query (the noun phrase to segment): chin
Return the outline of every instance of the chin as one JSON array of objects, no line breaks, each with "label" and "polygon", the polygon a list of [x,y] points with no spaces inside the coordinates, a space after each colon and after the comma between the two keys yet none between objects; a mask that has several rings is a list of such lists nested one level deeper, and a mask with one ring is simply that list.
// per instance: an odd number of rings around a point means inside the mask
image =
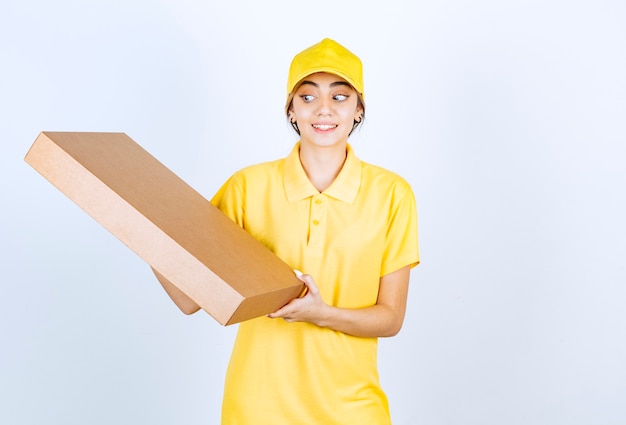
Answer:
[{"label": "chin", "polygon": [[306,144],[312,146],[323,148],[328,147],[345,146],[347,139],[343,139],[337,140],[338,139],[328,140],[315,140],[307,139],[309,140],[301,139],[301,144]]}]

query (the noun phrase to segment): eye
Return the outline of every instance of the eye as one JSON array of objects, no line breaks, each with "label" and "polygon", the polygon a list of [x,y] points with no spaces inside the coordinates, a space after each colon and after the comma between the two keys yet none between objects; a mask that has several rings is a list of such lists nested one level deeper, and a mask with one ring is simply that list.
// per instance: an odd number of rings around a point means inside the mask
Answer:
[{"label": "eye", "polygon": [[301,95],[300,97],[305,103],[309,103],[313,101],[314,100],[314,96],[312,95]]},{"label": "eye", "polygon": [[335,101],[342,102],[348,99],[349,96],[347,95],[342,94],[338,94],[334,96],[333,97],[333,98]]}]

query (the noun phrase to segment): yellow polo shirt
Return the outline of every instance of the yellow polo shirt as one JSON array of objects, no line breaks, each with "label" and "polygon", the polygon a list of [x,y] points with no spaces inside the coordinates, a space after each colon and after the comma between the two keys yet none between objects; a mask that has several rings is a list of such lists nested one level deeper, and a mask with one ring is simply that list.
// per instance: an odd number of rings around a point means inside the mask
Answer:
[{"label": "yellow polo shirt", "polygon": [[[408,265],[412,267],[419,263],[416,210],[414,196],[408,183],[396,174],[358,160],[349,144],[346,162],[332,185],[321,193],[310,182],[299,160],[299,143],[285,159],[251,166],[237,172],[225,183],[212,200],[221,210],[295,269],[311,275],[315,279],[324,301],[330,305],[347,308],[367,307],[376,304],[380,277]],[[380,387],[377,369],[377,338],[361,338],[306,323],[289,323],[283,320],[263,317],[240,323],[227,373],[223,403],[223,425],[321,425],[347,424],[372,425],[391,424],[386,396]]]}]

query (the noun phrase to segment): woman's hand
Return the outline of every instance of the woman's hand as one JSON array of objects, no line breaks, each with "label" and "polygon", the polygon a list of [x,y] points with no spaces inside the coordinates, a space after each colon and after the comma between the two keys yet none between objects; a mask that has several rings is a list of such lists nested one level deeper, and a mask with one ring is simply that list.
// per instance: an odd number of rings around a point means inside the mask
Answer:
[{"label": "woman's hand", "polygon": [[308,322],[321,327],[325,327],[351,335],[362,337],[387,337],[396,335],[401,329],[405,314],[410,272],[410,267],[406,266],[380,278],[380,283],[377,302],[374,306],[353,309],[334,307],[327,304],[323,301],[316,284],[310,275],[297,276],[305,283],[307,291],[304,296],[291,300],[288,304],[267,316],[271,318],[282,318],[289,322]]},{"label": "woman's hand", "polygon": [[293,299],[287,304],[275,312],[267,315],[271,318],[282,318],[289,322],[309,322],[317,325],[322,326],[324,316],[329,307],[322,299],[318,288],[311,275],[297,273],[298,278],[304,283],[306,288],[305,295],[301,297]]}]

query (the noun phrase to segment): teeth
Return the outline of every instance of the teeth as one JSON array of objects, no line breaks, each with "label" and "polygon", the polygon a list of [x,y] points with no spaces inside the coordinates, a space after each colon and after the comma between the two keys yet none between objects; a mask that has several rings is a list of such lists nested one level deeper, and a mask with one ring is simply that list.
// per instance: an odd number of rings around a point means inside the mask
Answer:
[{"label": "teeth", "polygon": [[321,130],[328,130],[332,129],[336,127],[336,125],[329,125],[325,124],[323,125],[319,124],[321,125],[313,125],[314,128]]}]

